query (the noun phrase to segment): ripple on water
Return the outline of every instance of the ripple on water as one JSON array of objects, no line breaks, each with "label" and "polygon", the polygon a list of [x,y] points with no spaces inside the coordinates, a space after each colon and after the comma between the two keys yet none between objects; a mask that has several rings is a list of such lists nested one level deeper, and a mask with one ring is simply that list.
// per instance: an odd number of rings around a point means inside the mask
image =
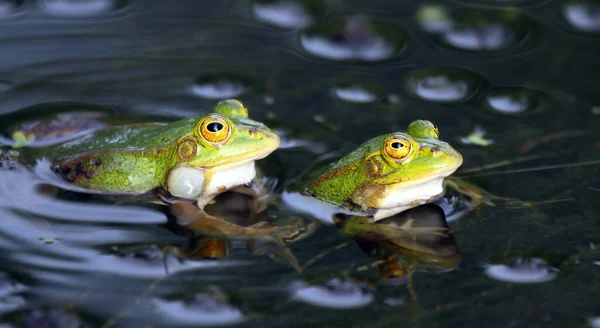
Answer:
[{"label": "ripple on water", "polygon": [[487,52],[503,50],[515,46],[528,39],[533,30],[533,21],[520,12],[512,9],[499,10],[463,8],[451,10],[442,5],[430,5],[422,6],[417,12],[417,21],[423,30],[435,36],[437,41],[448,47],[459,50],[478,52]]},{"label": "ripple on water", "polygon": [[86,327],[87,325],[82,322],[75,314],[64,311],[60,309],[55,309],[43,310],[37,309],[32,311],[23,318],[19,326],[19,327],[24,328],[54,327],[69,328],[77,328]]},{"label": "ripple on water", "polygon": [[296,283],[292,286],[294,299],[313,305],[326,308],[337,309],[350,309],[362,307],[372,303],[374,299],[374,295],[364,287],[351,280],[336,278],[325,281],[322,285],[317,285],[311,286],[301,282]]},{"label": "ripple on water", "polygon": [[374,102],[379,99],[381,99],[385,96],[385,92],[382,88],[374,85],[348,84],[346,85],[341,85],[332,89],[333,95],[338,98],[345,101],[355,103],[370,103]]},{"label": "ripple on water", "polygon": [[409,94],[433,102],[455,102],[468,100],[474,95],[484,82],[484,78],[473,72],[457,68],[444,67],[438,68],[425,68],[415,70],[408,75],[405,86]]},{"label": "ripple on water", "polygon": [[323,16],[325,12],[325,7],[323,1],[291,0],[256,0],[252,5],[253,13],[257,20],[277,27],[290,29],[307,27],[312,24],[315,20]]},{"label": "ripple on water", "polygon": [[485,265],[485,274],[491,278],[502,281],[516,283],[536,283],[550,281],[557,277],[559,270],[548,266],[544,259],[537,258],[527,259],[517,258],[514,262],[508,265],[502,264],[489,264]]},{"label": "ripple on water", "polygon": [[[12,86],[10,82],[2,80],[0,80],[0,92],[3,92],[7,91],[12,88]],[[0,18],[2,15],[2,5],[0,2]]]},{"label": "ripple on water", "polygon": [[[22,5],[23,4],[23,0],[0,0],[0,19],[5,16],[7,16],[16,13]],[[1,85],[3,81],[0,81]]]},{"label": "ripple on water", "polygon": [[76,17],[100,15],[102,14],[120,9],[126,6],[129,1],[127,0],[39,0],[40,7],[50,14],[52,15],[70,17]]},{"label": "ripple on water", "polygon": [[0,314],[2,314],[14,311],[26,305],[26,299],[20,294],[28,290],[27,287],[11,279],[6,273],[0,272]]},{"label": "ripple on water", "polygon": [[223,298],[210,294],[198,295],[186,300],[177,300],[173,301],[157,299],[154,303],[156,310],[160,314],[164,321],[169,323],[169,325],[181,325],[210,326],[233,325],[245,321],[245,317],[241,311],[235,307],[229,304]]},{"label": "ripple on water", "polygon": [[562,10],[563,16],[570,26],[578,31],[586,33],[600,33],[600,1],[594,0],[570,0],[568,1],[563,1]]},{"label": "ripple on water", "polygon": [[8,114],[0,115],[0,145],[36,147],[45,147],[82,137],[98,129],[105,128],[108,124],[103,121],[116,112],[113,107],[91,105],[80,103],[46,103],[28,107]]},{"label": "ripple on water", "polygon": [[526,115],[537,112],[549,110],[557,106],[557,103],[546,94],[538,90],[525,87],[494,87],[485,93],[484,99],[486,107],[495,113],[507,115]]},{"label": "ripple on water", "polygon": [[252,83],[251,79],[243,76],[233,75],[203,75],[197,77],[191,89],[192,93],[202,98],[219,100],[222,99],[238,97],[246,91],[250,87]]},{"label": "ripple on water", "polygon": [[327,19],[300,32],[300,43],[304,50],[313,55],[333,60],[348,61],[358,61],[371,62],[384,60],[401,54],[407,49],[409,40],[402,27],[381,18],[361,16],[336,16]]}]

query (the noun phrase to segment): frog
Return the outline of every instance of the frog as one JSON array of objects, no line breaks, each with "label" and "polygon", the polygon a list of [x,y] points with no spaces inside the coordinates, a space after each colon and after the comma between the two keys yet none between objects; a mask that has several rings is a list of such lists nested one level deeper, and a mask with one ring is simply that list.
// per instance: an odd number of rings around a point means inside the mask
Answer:
[{"label": "frog", "polygon": [[404,132],[393,132],[371,138],[338,160],[323,166],[309,169],[305,182],[293,183],[282,195],[283,202],[296,210],[310,214],[319,219],[331,223],[333,217],[339,213],[350,214],[368,218],[367,222],[375,222],[424,204],[433,202],[440,198],[444,191],[444,180],[453,173],[462,165],[463,159],[461,154],[445,141],[439,139],[439,128],[430,121],[420,119],[410,123]]},{"label": "frog", "polygon": [[279,136],[263,124],[249,118],[247,109],[239,100],[227,99],[217,103],[212,113],[183,119],[169,123],[153,123],[131,124],[100,129],[84,137],[51,147],[45,151],[51,158],[52,170],[71,184],[84,189],[104,193],[141,195],[157,189],[163,190],[177,199],[195,200],[198,208],[202,208],[217,195],[230,189],[250,182],[256,174],[255,161],[262,159],[277,149],[280,142]]}]

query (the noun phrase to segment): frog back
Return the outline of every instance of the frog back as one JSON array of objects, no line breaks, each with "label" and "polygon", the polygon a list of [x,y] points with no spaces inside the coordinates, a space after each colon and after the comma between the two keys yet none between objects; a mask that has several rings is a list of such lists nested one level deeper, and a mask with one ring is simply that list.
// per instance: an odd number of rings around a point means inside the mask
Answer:
[{"label": "frog back", "polygon": [[46,156],[50,158],[53,166],[53,170],[70,182],[78,186],[95,190],[117,193],[129,193],[140,194],[151,190],[164,184],[168,172],[176,163],[175,152],[178,140],[184,136],[192,130],[199,118],[190,118],[168,124],[154,123],[129,125],[104,129],[83,138],[54,147],[47,152]]}]

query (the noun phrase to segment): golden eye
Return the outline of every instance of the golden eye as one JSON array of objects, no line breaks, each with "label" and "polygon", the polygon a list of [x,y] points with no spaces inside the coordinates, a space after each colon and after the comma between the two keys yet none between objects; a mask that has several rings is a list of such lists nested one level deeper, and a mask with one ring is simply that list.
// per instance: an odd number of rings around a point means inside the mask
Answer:
[{"label": "golden eye", "polygon": [[384,149],[387,155],[396,160],[402,160],[408,157],[411,153],[412,145],[410,141],[405,137],[398,135],[389,137],[384,144]]},{"label": "golden eye", "polygon": [[228,139],[230,135],[230,124],[226,119],[219,115],[211,115],[203,120],[200,126],[200,133],[203,138],[212,143],[221,143]]}]

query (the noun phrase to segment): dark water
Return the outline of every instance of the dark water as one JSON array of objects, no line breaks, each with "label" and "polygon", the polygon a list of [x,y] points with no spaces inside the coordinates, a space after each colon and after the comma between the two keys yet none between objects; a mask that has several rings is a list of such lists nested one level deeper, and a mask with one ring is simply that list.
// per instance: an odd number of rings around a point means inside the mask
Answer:
[{"label": "dark water", "polygon": [[[496,195],[530,201],[527,205],[501,201],[449,222],[454,237],[417,239],[440,256],[429,261],[390,246],[402,265],[377,266],[382,242],[309,220],[301,227],[314,233],[283,248],[260,240],[191,238],[166,208],[140,199],[105,198],[71,191],[37,171],[8,159],[9,146],[1,148],[4,156],[0,166],[0,314],[5,327],[135,327],[239,325],[260,326],[481,326],[600,326],[600,303],[595,292],[600,286],[599,216],[600,182],[597,160],[600,147],[600,60],[600,2],[591,0],[555,1],[312,1],[307,2],[54,0],[24,1],[0,0],[0,113],[3,138],[16,122],[69,111],[105,112],[104,121],[84,120],[86,129],[117,123],[175,119],[209,112],[218,99],[237,97],[249,107],[250,116],[282,131],[284,146],[263,162],[269,176],[277,176],[281,187],[323,153],[348,151],[370,137],[403,129],[415,118],[429,119],[439,126],[441,136],[464,155],[464,170],[504,160],[539,154],[555,156],[462,176]],[[430,213],[412,212],[417,217],[431,218],[433,227],[446,227],[436,208]],[[590,165],[483,175],[487,173],[575,163]],[[467,138],[477,128],[486,132],[478,146]],[[273,207],[267,213],[286,218],[290,210]],[[217,259],[209,259],[189,250],[199,246]],[[400,270],[396,279],[383,279],[387,270]],[[395,242],[407,246],[412,238],[396,238]],[[407,278],[400,269],[416,272]]]}]

